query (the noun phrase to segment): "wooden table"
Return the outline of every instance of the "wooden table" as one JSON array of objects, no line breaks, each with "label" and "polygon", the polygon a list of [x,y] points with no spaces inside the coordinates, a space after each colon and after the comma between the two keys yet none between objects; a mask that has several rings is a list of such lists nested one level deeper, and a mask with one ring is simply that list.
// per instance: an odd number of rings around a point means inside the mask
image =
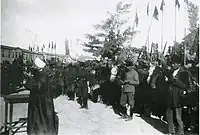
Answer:
[{"label": "wooden table", "polygon": [[[29,94],[23,94],[15,93],[17,94],[13,94],[4,96],[5,104],[5,130],[6,132],[8,127],[10,127],[11,128],[17,124],[17,122],[20,122],[21,120],[25,120],[23,119],[19,119],[19,121],[16,121],[14,124],[15,125],[11,125],[14,123],[12,123],[13,119],[13,105],[19,103],[28,103],[29,98]],[[8,120],[8,104],[10,104],[9,113],[9,123]],[[14,133],[12,134],[16,133],[20,128],[22,127],[18,127],[16,130],[16,132],[14,131],[13,131]],[[23,125],[22,123],[22,126],[26,123],[25,121]],[[10,130],[9,128],[8,130]]]}]

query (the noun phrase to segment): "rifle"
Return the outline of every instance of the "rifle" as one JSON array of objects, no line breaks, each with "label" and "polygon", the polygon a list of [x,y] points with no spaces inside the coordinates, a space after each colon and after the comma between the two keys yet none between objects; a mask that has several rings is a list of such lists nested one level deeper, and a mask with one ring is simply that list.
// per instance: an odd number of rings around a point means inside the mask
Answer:
[{"label": "rifle", "polygon": [[167,42],[166,42],[162,52],[163,55],[164,53],[166,48]]},{"label": "rifle", "polygon": [[141,49],[138,56],[137,60],[137,62],[140,57],[142,53],[143,49]]}]

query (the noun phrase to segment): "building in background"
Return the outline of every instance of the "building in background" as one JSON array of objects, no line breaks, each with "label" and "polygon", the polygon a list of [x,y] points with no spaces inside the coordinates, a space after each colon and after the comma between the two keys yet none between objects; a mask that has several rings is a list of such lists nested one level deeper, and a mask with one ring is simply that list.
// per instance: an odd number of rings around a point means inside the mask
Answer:
[{"label": "building in background", "polygon": [[9,46],[1,45],[1,64],[3,61],[7,61],[11,62],[16,59],[20,57],[21,56],[23,56],[23,60],[25,61],[29,61],[33,60],[37,57],[38,57],[43,60],[44,56],[49,59],[55,58],[60,61],[65,63],[69,62],[73,62],[72,61],[68,55],[58,54],[49,53],[43,52],[36,52],[25,49],[23,49],[19,47],[13,47]]},{"label": "building in background", "polygon": [[13,47],[1,45],[1,63],[3,61],[7,61],[11,62],[15,59],[19,58],[20,55],[21,57],[22,53],[22,49],[18,47]]}]

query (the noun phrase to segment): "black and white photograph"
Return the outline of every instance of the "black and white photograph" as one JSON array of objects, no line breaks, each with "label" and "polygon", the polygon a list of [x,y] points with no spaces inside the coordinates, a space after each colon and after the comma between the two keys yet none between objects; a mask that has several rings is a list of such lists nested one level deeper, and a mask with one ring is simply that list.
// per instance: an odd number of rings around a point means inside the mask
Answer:
[{"label": "black and white photograph", "polygon": [[199,0],[1,0],[1,42],[0,57],[1,63],[0,115],[0,135],[199,135],[199,27],[200,21]]}]

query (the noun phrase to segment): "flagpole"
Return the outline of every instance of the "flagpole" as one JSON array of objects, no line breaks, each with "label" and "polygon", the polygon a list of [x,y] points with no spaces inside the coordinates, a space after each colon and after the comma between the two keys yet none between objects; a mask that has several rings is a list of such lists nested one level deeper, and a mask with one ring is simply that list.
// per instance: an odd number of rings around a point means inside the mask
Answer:
[{"label": "flagpole", "polygon": [[[184,67],[186,64],[186,42],[184,42]],[[184,37],[186,37],[186,26],[185,24],[184,33]],[[185,1],[185,11],[188,9],[187,8],[187,3]],[[186,11],[184,15],[185,22],[186,20]]]},{"label": "flagpole", "polygon": [[175,1],[175,44],[176,42],[176,0]]},{"label": "flagpole", "polygon": [[55,51],[55,63],[56,61],[56,42],[54,47]]},{"label": "flagpole", "polygon": [[[132,27],[132,31],[134,32],[135,22],[135,20]],[[131,36],[130,47],[132,45],[133,35]]]},{"label": "flagpole", "polygon": [[149,47],[150,49],[149,42],[149,35],[148,37],[147,46],[148,44],[147,48],[147,52],[149,52]]},{"label": "flagpole", "polygon": [[161,52],[163,49],[163,16],[164,12],[163,14],[164,10],[162,10],[162,18],[161,31]]},{"label": "flagpole", "polygon": [[48,54],[49,52],[50,47],[48,43]]},{"label": "flagpole", "polygon": [[146,37],[145,47],[147,47],[147,43],[149,39],[149,35],[152,24],[153,19],[153,15],[152,17],[148,31],[147,38]]}]

